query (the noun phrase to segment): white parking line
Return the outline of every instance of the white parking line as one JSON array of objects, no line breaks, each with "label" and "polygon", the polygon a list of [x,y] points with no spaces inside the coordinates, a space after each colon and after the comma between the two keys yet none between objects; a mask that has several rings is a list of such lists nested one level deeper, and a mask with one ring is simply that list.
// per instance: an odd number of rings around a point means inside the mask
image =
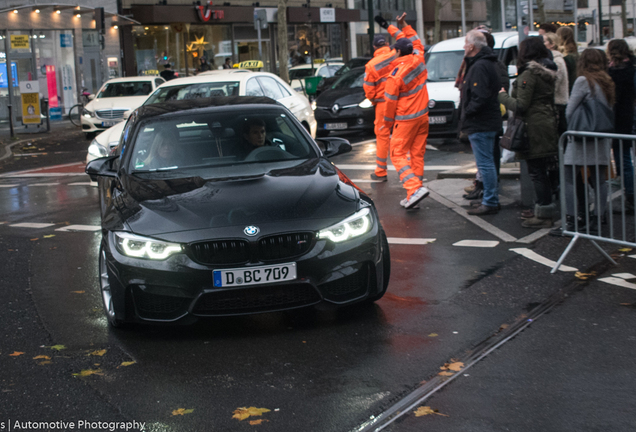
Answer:
[{"label": "white parking line", "polygon": [[92,232],[101,230],[101,226],[79,225],[70,225],[65,227],[56,229],[55,231],[60,231],[64,232],[73,231],[92,231]]},{"label": "white parking line", "polygon": [[0,184],[0,188],[11,188],[19,186],[18,184]]},{"label": "white parking line", "polygon": [[472,240],[463,240],[453,244],[453,246],[466,247],[471,247],[490,248],[495,247],[501,242],[497,241]]},{"label": "white parking line", "polygon": [[[529,249],[525,248],[513,248],[509,250],[523,256],[540,264],[553,268],[556,264],[556,262],[544,257]],[[560,271],[571,272],[575,272],[579,270],[570,266],[561,265],[559,268]]]},{"label": "white parking line", "polygon": [[58,186],[61,184],[58,182],[50,182],[48,183],[35,183],[29,184],[26,186]]},{"label": "white parking line", "polygon": [[388,237],[387,239],[390,245],[391,244],[414,245],[423,245],[431,243],[437,240],[436,239],[430,238],[398,238]]},{"label": "white parking line", "polygon": [[75,185],[92,186],[93,184],[93,182],[71,182],[73,183],[68,183],[68,185]]},{"label": "white parking line", "polygon": [[605,277],[607,278],[602,278],[598,279],[599,281],[618,286],[622,287],[636,290],[636,284],[628,282],[623,279],[615,277]]},{"label": "white parking line", "polygon": [[8,225],[12,227],[25,228],[33,228],[37,229],[46,228],[54,225],[56,224],[48,223],[17,223],[19,224],[14,224]]},{"label": "white parking line", "polygon": [[630,273],[616,273],[618,274],[613,274],[612,276],[620,278],[627,280],[628,279],[636,279],[636,275],[634,275]]}]

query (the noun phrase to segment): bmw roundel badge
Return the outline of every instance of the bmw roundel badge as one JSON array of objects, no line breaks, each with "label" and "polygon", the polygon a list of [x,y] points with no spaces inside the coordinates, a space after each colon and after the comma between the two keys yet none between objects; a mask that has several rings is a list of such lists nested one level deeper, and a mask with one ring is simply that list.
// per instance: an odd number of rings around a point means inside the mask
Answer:
[{"label": "bmw roundel badge", "polygon": [[245,226],[244,233],[248,236],[253,236],[257,235],[260,231],[260,230],[258,227],[254,226],[247,226],[246,228]]}]

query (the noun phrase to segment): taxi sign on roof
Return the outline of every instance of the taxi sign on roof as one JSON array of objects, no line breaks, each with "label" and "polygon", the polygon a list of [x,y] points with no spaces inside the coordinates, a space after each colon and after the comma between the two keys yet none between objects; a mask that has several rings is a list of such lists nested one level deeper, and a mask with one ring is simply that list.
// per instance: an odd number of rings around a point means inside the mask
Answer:
[{"label": "taxi sign on roof", "polygon": [[256,69],[263,68],[263,62],[258,60],[250,60],[248,61],[244,61],[240,63],[239,64],[239,68],[246,69]]}]

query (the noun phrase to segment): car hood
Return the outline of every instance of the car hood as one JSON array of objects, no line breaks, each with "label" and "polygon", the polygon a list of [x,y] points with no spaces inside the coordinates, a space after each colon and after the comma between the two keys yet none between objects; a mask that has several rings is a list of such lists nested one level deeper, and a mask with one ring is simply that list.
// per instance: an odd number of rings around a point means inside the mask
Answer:
[{"label": "car hood", "polygon": [[124,108],[130,109],[134,109],[142,105],[145,100],[147,99],[148,95],[144,95],[140,96],[120,97],[105,98],[101,98],[92,100],[85,108],[91,111],[95,111],[104,109],[117,108],[123,109]]},{"label": "car hood", "polygon": [[133,175],[128,175],[121,177],[125,192],[115,198],[115,206],[121,220],[132,232],[142,235],[175,238],[166,234],[186,231],[190,233],[180,237],[182,241],[194,241],[208,236],[195,234],[196,230],[208,230],[224,236],[242,236],[244,227],[257,224],[265,235],[264,225],[277,232],[293,229],[317,230],[353,214],[358,208],[359,195],[344,175],[325,159],[312,159],[298,166],[282,170],[274,170],[262,176],[223,180],[207,180],[197,177],[161,180],[145,180]]},{"label": "car hood", "polygon": [[442,101],[452,101],[455,105],[455,109],[459,107],[460,94],[459,90],[455,86],[455,81],[433,82],[428,81],[426,85],[429,97],[429,100]]},{"label": "car hood", "polygon": [[365,94],[363,88],[350,88],[348,89],[335,89],[325,90],[316,100],[316,106],[332,107],[335,102],[342,106],[358,104],[365,99]]}]

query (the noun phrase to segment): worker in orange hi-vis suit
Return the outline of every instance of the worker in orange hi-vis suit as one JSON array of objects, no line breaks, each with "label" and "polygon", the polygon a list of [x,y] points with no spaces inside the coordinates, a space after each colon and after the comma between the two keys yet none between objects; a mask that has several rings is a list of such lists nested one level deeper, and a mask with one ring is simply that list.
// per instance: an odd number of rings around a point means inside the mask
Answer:
[{"label": "worker in orange hi-vis suit", "polygon": [[399,65],[389,74],[385,87],[385,110],[383,127],[388,129],[393,128],[390,144],[390,156],[408,196],[399,203],[407,209],[415,207],[420,201],[429,195],[429,190],[422,185],[424,166],[424,157],[429,128],[428,117],[428,105],[429,99],[426,86],[427,74],[422,43],[417,39],[412,41],[407,38],[400,38],[392,47],[399,55]]},{"label": "worker in orange hi-vis suit", "polygon": [[[384,94],[385,90],[385,83],[389,74],[397,65],[398,55],[394,49],[390,49],[387,34],[376,34],[373,43],[374,51],[373,58],[365,66],[365,77],[363,86],[366,98],[375,106],[375,125],[374,130],[376,137],[376,169],[371,175],[372,180],[387,181],[387,166],[389,150],[390,130],[386,128],[382,128],[385,108]],[[417,33],[408,25],[400,29],[390,24],[380,16],[376,16],[375,19],[381,27],[386,28],[391,36],[400,39],[405,37],[414,41],[417,37]],[[405,12],[401,17],[397,17],[399,27],[404,26]]]}]

